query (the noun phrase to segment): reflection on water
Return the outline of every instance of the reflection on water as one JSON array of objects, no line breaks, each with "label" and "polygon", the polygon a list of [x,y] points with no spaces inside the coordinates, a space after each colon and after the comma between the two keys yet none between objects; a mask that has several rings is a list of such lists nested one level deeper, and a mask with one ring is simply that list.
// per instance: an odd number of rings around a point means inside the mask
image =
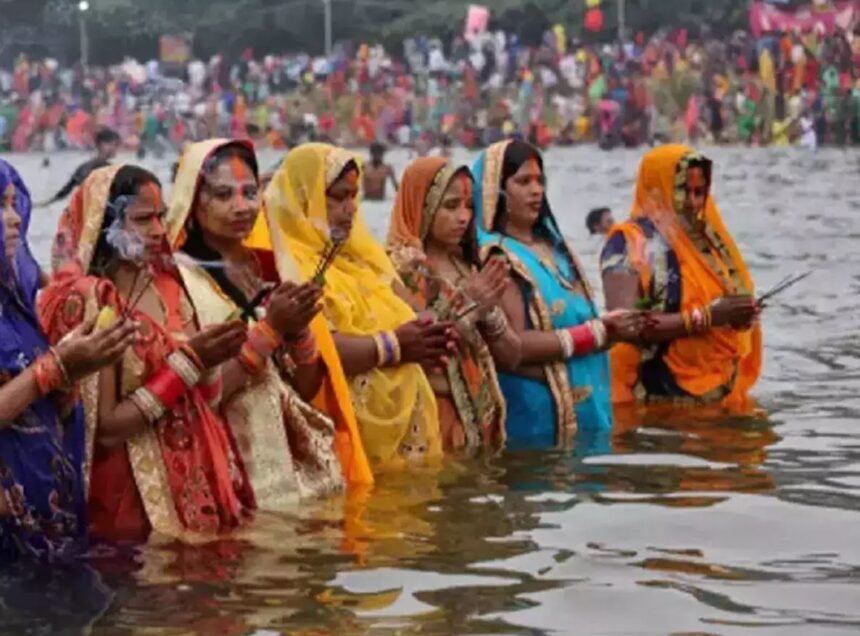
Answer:
[{"label": "reflection on water", "polygon": [[[796,270],[814,269],[814,278],[785,294],[765,315],[766,367],[756,393],[759,407],[743,417],[712,411],[621,412],[614,439],[582,440],[576,449],[511,452],[492,458],[457,458],[437,477],[388,476],[371,492],[306,505],[288,517],[261,516],[245,536],[201,548],[165,545],[136,548],[99,547],[91,561],[59,569],[29,568],[0,574],[0,634],[100,633],[211,634],[535,634],[552,632],[594,634],[856,634],[860,628],[860,433],[860,285],[859,154],[832,150],[814,156],[778,149],[715,151],[718,202],[763,289]],[[549,154],[550,192],[563,226],[593,275],[599,243],[584,235],[584,216],[590,208],[609,204],[621,218],[630,200],[638,153],[577,149]],[[61,183],[77,158],[55,158],[55,168],[42,170],[39,157],[12,157],[40,199]],[[30,240],[44,262],[59,208],[35,219]],[[377,233],[385,229],[389,203],[368,205],[366,212]],[[155,166],[165,179],[170,166]],[[406,155],[394,155],[400,169]]]}]

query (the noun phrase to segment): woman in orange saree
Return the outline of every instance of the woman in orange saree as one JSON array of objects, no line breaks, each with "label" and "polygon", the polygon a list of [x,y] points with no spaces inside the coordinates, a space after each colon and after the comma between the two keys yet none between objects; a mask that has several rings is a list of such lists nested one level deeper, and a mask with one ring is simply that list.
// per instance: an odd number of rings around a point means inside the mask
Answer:
[{"label": "woman in orange saree", "polygon": [[608,310],[638,308],[650,310],[651,326],[643,332],[638,344],[620,344],[611,351],[613,403],[665,401],[743,407],[761,369],[762,353],[761,328],[756,320],[759,310],[750,273],[734,241],[723,222],[711,192],[712,162],[684,145],[667,145],[648,152],[641,162],[630,220],[611,229],[600,261]]},{"label": "woman in orange saree", "polygon": [[442,158],[421,158],[412,163],[404,173],[392,216],[387,244],[387,251],[403,282],[422,310],[434,313],[438,319],[457,322],[461,337],[458,353],[450,357],[446,368],[428,374],[437,400],[443,445],[446,451],[498,446],[504,442],[506,407],[497,379],[494,356],[508,368],[517,367],[520,347],[519,338],[509,326],[498,304],[506,287],[508,270],[500,260],[494,259],[479,272],[477,239],[472,208],[472,178],[468,167],[451,164]]},{"label": "woman in orange saree", "polygon": [[86,443],[83,474],[88,493],[91,532],[98,537],[139,541],[153,534],[192,541],[234,530],[256,503],[231,435],[209,405],[230,389],[222,384],[219,366],[237,355],[247,334],[239,320],[200,331],[195,310],[169,256],[163,222],[164,211],[158,179],[144,170],[131,166],[114,166],[95,171],[75,193],[60,222],[53,250],[55,277],[39,299],[39,318],[52,343],[60,340],[79,325],[97,315],[101,324],[122,315],[140,323],[140,338],[117,365],[82,383],[81,393],[85,414]]},{"label": "woman in orange saree", "polygon": [[[222,406],[223,413],[235,434],[261,510],[278,510],[300,498],[338,490],[345,481],[370,484],[372,479],[349,400],[338,400],[336,385],[346,386],[335,348],[321,316],[315,320],[319,290],[312,285],[281,284],[272,251],[252,249],[243,245],[258,218],[261,202],[257,162],[251,142],[218,139],[192,144],[181,158],[167,219],[168,237],[177,254],[179,269],[202,324],[215,324],[243,311],[255,330],[270,324],[284,341],[254,380]],[[263,319],[250,304],[269,288],[286,292],[273,291]],[[319,411],[304,402],[318,404]],[[302,306],[295,299],[306,298]]]}]

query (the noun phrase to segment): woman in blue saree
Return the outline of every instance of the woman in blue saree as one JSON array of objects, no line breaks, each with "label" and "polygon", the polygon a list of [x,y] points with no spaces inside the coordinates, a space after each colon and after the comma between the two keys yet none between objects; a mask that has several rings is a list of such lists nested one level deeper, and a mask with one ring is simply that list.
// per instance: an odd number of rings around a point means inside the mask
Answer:
[{"label": "woman in blue saree", "polygon": [[499,381],[508,406],[507,435],[509,447],[541,447],[567,444],[576,439],[579,452],[608,452],[612,426],[609,361],[605,350],[616,341],[635,338],[645,320],[637,312],[614,312],[600,318],[582,268],[561,234],[546,197],[543,161],[538,150],[522,141],[506,141],[492,145],[480,156],[473,169],[477,186],[474,191],[479,243],[483,260],[496,252],[508,259],[516,284],[510,287],[502,303],[509,321],[522,339],[522,363],[514,373],[499,373]]},{"label": "woman in blue saree", "polygon": [[84,433],[82,413],[74,404],[73,382],[118,358],[134,338],[136,327],[119,321],[111,328],[93,333],[94,325],[89,325],[52,350],[42,333],[34,309],[35,297],[44,277],[25,240],[30,219],[31,205],[30,196],[19,175],[8,163],[0,159],[0,194],[3,206],[0,241],[3,247],[0,257],[0,563],[15,561],[23,557],[53,559],[72,552],[86,532],[85,506],[81,473]]}]

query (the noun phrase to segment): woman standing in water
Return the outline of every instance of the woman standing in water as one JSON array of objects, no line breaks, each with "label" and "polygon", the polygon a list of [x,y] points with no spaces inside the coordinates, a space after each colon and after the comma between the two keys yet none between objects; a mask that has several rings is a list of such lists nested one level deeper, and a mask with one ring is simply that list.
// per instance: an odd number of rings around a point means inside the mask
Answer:
[{"label": "woman standing in water", "polygon": [[[452,349],[453,325],[417,318],[394,267],[381,245],[373,238],[358,209],[360,170],[352,153],[325,144],[307,144],[292,150],[266,191],[267,219],[281,277],[285,280],[310,280],[316,277],[323,288],[323,312],[332,331],[345,373],[350,377],[351,396],[366,452],[376,471],[425,464],[441,457],[442,449],[435,397],[422,366],[439,366]],[[267,232],[257,231],[251,243],[256,246],[270,244]],[[319,275],[321,261],[330,263],[324,273]]]},{"label": "woman standing in water", "polygon": [[756,321],[759,309],[753,294],[754,288],[747,266],[724,224],[711,193],[713,162],[684,146],[668,145],[651,150],[641,162],[630,220],[611,229],[601,259],[607,308],[630,309],[637,305],[650,309],[651,322],[636,342],[617,347],[612,351],[613,401],[620,403],[666,400],[703,404],[742,405],[760,373],[762,356],[760,325]]},{"label": "woman standing in water", "polygon": [[86,511],[81,468],[83,460],[84,432],[83,412],[76,406],[73,382],[115,361],[133,341],[136,328],[129,322],[118,322],[109,329],[94,332],[94,323],[87,323],[70,338],[51,348],[40,330],[35,308],[35,299],[40,279],[40,270],[26,242],[31,210],[30,196],[19,175],[7,162],[0,160],[0,191],[3,197],[3,215],[0,229],[3,251],[0,255],[0,396],[0,564],[25,556],[50,559],[74,554],[74,548],[87,532]]},{"label": "woman standing in water", "polygon": [[144,540],[150,532],[177,538],[210,537],[237,527],[255,500],[230,433],[209,406],[223,396],[227,400],[239,387],[230,382],[231,374],[218,372],[219,366],[237,356],[247,336],[241,320],[201,329],[195,311],[170,258],[163,224],[165,211],[157,178],[139,167],[124,166],[99,169],[79,188],[61,219],[54,246],[55,276],[38,301],[40,317],[54,343],[86,320],[107,315],[129,317],[140,324],[141,337],[116,366],[109,367],[81,387],[86,420],[84,479],[88,487],[91,530],[98,536],[114,539]]},{"label": "woman standing in water", "polygon": [[[179,253],[180,271],[202,324],[216,324],[242,311],[253,324],[244,357],[244,388],[221,408],[239,443],[260,509],[281,510],[299,497],[325,493],[342,487],[344,478],[365,484],[372,481],[348,397],[339,405],[336,386],[345,385],[341,365],[322,318],[310,326],[319,309],[321,290],[312,283],[298,285],[288,281],[280,286],[272,252],[253,250],[243,245],[254,227],[261,205],[256,158],[250,142],[212,140],[191,145],[183,155],[173,192],[167,223],[169,239]],[[265,318],[260,319],[252,302],[272,292],[265,306]],[[316,401],[335,423],[304,402]],[[322,352],[317,340],[323,340]]]},{"label": "woman standing in water", "polygon": [[[413,162],[405,171],[391,220],[387,249],[403,281],[422,310],[429,310],[442,320],[449,320],[457,324],[461,338],[460,350],[449,358],[447,368],[430,374],[429,378],[435,392],[445,450],[501,445],[505,435],[505,403],[498,384],[493,356],[506,368],[515,368],[519,362],[520,344],[518,336],[509,326],[499,305],[508,281],[507,268],[500,259],[493,259],[482,272],[479,267],[472,198],[472,177],[467,167],[454,165],[441,158],[424,158]],[[469,312],[459,319],[458,314]]]},{"label": "woman standing in water", "polygon": [[600,318],[582,268],[561,234],[545,193],[545,180],[542,158],[538,150],[522,141],[496,143],[481,155],[473,170],[476,180],[474,197],[478,223],[478,237],[483,259],[497,253],[509,263],[517,285],[507,291],[502,303],[507,317],[522,342],[520,364],[514,372],[498,374],[508,408],[507,430],[509,446],[546,446],[569,441],[578,429],[588,436],[601,435],[607,439],[612,428],[609,365],[605,349],[620,338],[633,338],[641,327],[642,317],[634,312],[618,312]]}]

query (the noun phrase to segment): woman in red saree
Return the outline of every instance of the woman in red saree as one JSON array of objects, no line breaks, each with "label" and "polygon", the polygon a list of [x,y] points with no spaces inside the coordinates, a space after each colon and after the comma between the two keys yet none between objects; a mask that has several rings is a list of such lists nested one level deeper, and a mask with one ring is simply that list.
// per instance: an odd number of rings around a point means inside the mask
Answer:
[{"label": "woman in red saree", "polygon": [[53,250],[55,277],[39,299],[40,320],[53,343],[96,314],[101,324],[116,316],[129,316],[141,325],[139,339],[120,362],[80,386],[85,411],[86,443],[83,475],[88,492],[92,534],[109,539],[144,540],[150,533],[192,541],[217,535],[237,527],[255,501],[232,437],[210,406],[231,390],[221,381],[220,365],[237,355],[246,337],[244,326],[237,321],[200,330],[196,312],[170,259],[163,224],[165,209],[156,177],[134,166],[114,166],[94,171],[77,191],[61,219]]}]

